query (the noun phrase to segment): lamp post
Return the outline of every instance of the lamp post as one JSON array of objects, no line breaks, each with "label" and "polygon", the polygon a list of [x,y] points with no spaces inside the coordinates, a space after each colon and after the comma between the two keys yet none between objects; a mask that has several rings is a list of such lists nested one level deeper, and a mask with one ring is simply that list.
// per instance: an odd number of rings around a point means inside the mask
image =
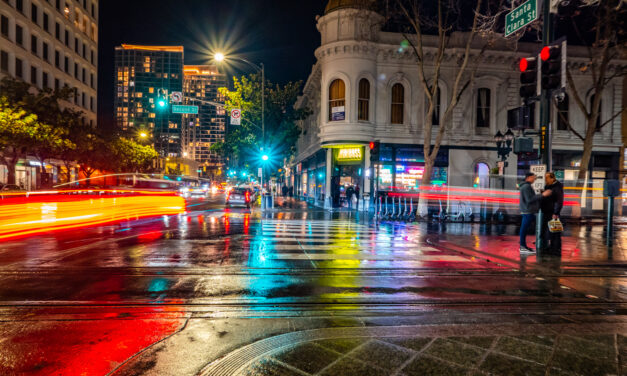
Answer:
[{"label": "lamp post", "polygon": [[507,159],[512,150],[512,143],[514,139],[514,135],[510,128],[506,133],[502,134],[499,129],[494,137],[497,147],[497,153],[501,160],[499,163],[502,167],[502,189],[506,188],[505,187],[505,168],[508,166]]}]

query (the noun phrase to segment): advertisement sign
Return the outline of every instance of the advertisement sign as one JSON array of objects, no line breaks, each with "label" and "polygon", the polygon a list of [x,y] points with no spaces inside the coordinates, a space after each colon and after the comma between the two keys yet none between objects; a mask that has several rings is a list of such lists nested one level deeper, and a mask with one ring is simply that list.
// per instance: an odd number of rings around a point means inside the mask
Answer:
[{"label": "advertisement sign", "polygon": [[343,106],[339,106],[337,107],[332,107],[331,115],[331,120],[334,121],[338,121],[345,120],[345,107]]}]

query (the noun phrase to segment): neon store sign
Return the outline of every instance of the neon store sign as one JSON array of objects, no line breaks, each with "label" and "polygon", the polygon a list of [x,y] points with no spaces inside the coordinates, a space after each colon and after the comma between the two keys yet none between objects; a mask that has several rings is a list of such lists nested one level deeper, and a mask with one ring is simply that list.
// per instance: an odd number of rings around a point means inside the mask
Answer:
[{"label": "neon store sign", "polygon": [[358,147],[354,148],[347,148],[339,149],[337,157],[338,162],[339,161],[361,161],[362,159],[362,149],[361,147]]}]

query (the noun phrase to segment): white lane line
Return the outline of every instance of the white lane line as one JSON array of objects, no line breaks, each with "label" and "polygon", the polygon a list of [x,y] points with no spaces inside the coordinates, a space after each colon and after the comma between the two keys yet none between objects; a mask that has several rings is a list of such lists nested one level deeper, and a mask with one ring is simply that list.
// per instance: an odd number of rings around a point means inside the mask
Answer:
[{"label": "white lane line", "polygon": [[275,254],[268,254],[265,259],[284,260],[363,260],[386,261],[413,261],[417,262],[421,261],[458,262],[467,262],[471,260],[459,256],[443,255],[413,255],[408,258],[399,257],[398,255],[363,254],[317,254],[287,253],[277,253]]}]

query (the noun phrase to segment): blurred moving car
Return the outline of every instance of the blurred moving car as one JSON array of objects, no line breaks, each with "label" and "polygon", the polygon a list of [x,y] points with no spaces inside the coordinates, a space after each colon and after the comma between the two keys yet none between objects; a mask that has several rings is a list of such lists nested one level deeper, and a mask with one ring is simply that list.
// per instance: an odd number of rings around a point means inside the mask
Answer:
[{"label": "blurred moving car", "polygon": [[228,193],[226,199],[226,206],[245,206],[246,208],[250,208],[254,199],[254,194],[250,188],[246,187],[237,187],[231,189]]}]

